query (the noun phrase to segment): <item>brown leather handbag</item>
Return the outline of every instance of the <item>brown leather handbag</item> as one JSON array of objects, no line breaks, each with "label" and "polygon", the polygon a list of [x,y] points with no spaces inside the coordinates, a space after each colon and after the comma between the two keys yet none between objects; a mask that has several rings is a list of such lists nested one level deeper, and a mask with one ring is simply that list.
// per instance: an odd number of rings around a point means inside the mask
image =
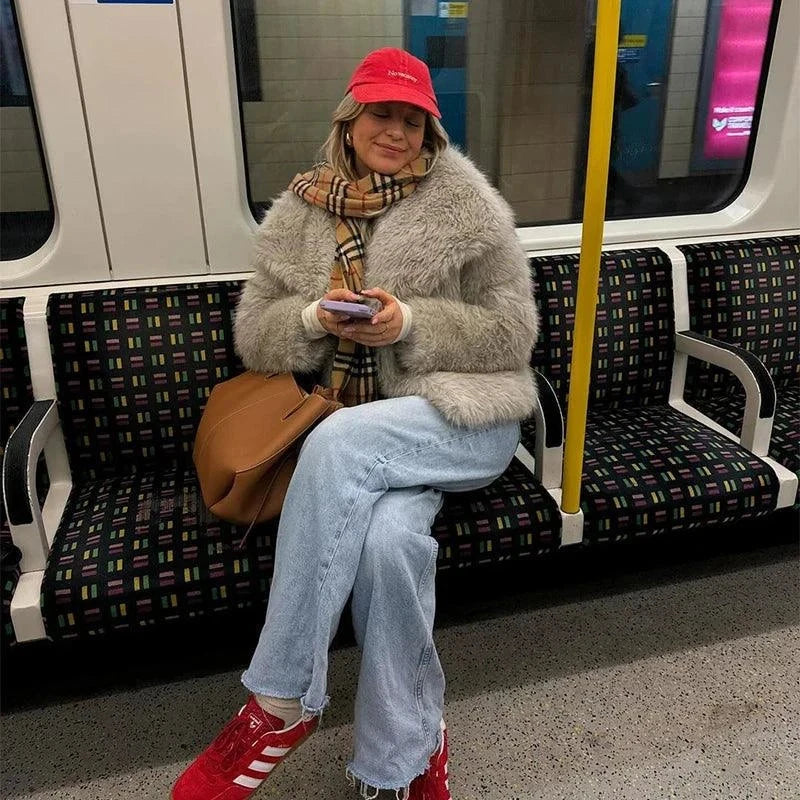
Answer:
[{"label": "brown leather handbag", "polygon": [[203,499],[208,509],[216,516],[227,521],[248,526],[271,519],[279,515],[302,441],[315,425],[343,405],[323,395],[331,391],[317,387],[310,395],[300,387],[291,373],[262,374],[250,371],[216,385],[211,392],[196,434],[193,455]]}]

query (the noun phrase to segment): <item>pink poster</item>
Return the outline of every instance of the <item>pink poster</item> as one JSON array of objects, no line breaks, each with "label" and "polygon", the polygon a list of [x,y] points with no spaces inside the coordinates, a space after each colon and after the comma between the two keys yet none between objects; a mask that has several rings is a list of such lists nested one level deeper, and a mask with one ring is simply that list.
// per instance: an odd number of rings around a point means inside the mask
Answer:
[{"label": "pink poster", "polygon": [[711,159],[740,159],[745,158],[753,117],[773,0],[722,0],[711,88],[705,125],[704,156]]}]

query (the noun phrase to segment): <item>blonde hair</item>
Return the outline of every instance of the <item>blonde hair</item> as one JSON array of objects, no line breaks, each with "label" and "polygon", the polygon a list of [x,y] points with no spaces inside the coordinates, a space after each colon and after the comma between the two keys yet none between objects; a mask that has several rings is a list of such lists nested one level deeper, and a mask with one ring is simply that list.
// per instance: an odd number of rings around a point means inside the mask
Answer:
[{"label": "blonde hair", "polygon": [[[328,162],[337,174],[349,180],[357,180],[356,168],[353,148],[347,146],[345,139],[349,122],[358,117],[365,108],[365,104],[359,103],[348,91],[332,115],[332,129],[320,151],[321,157]],[[449,145],[449,138],[445,130],[437,118],[425,110],[426,118],[422,149],[428,153],[433,159],[428,171],[433,169],[441,154]]]}]

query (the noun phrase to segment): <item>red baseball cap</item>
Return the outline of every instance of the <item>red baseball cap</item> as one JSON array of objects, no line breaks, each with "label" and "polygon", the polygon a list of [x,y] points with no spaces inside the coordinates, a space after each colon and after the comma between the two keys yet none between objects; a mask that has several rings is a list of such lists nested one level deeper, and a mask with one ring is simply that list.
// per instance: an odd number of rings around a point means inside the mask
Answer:
[{"label": "red baseball cap", "polygon": [[408,103],[420,107],[437,118],[441,117],[427,64],[404,50],[389,47],[376,50],[368,54],[357,67],[350,80],[347,89],[360,104],[395,101]]}]

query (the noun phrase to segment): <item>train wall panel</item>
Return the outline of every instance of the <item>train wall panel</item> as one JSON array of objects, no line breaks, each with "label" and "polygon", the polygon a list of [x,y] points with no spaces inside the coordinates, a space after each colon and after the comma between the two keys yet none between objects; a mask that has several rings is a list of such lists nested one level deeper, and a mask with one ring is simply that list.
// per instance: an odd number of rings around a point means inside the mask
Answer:
[{"label": "train wall panel", "polygon": [[176,6],[144,4],[70,4],[70,14],[101,203],[114,278],[129,278],[165,274],[175,275],[200,273],[207,269],[189,121]]}]

